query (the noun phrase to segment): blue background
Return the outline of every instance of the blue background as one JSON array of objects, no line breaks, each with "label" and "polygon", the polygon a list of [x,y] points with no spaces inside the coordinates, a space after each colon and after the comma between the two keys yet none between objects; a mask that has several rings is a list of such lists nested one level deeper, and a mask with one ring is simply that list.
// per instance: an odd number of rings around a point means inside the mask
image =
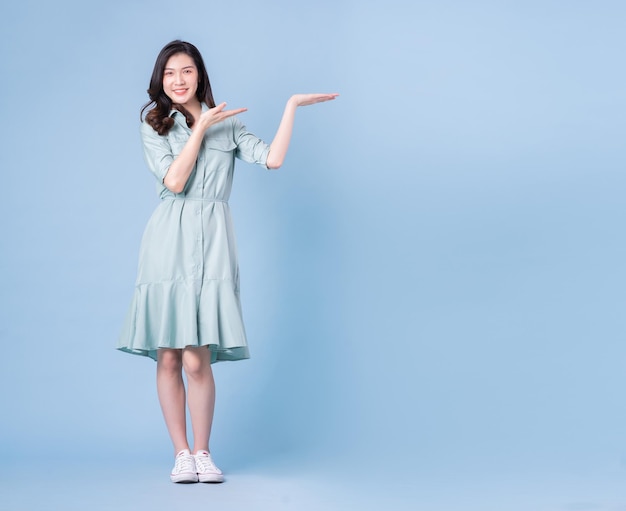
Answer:
[{"label": "blue background", "polygon": [[[2,80],[0,86],[0,162],[5,190],[0,206],[2,240],[0,306],[0,472],[4,479],[5,509],[72,509],[76,491],[96,509],[126,509],[114,496],[123,494],[128,509],[138,509],[129,480],[140,481],[165,509],[171,490],[167,477],[172,451],[155,395],[154,363],[113,350],[132,293],[141,232],[158,199],[142,156],[137,122],[154,61],[161,46],[178,37],[194,43],[204,55],[217,101],[250,108],[241,118],[253,132],[270,142],[288,96],[296,92],[340,92],[337,101],[298,110],[292,147],[283,168],[273,173],[239,162],[231,204],[239,243],[243,306],[253,359],[215,366],[219,400],[211,448],[239,496],[222,489],[189,489],[184,499],[224,498],[221,509],[242,509],[233,499],[271,487],[277,491],[245,504],[252,509],[367,509],[487,510],[626,509],[625,321],[626,239],[624,232],[626,74],[624,64],[626,4],[620,1],[501,0],[257,2],[21,1],[0,6]],[[34,494],[27,480],[34,458],[50,484]],[[107,484],[106,497],[95,498],[87,475],[97,473]],[[81,485],[65,487],[65,475],[74,464]]]}]

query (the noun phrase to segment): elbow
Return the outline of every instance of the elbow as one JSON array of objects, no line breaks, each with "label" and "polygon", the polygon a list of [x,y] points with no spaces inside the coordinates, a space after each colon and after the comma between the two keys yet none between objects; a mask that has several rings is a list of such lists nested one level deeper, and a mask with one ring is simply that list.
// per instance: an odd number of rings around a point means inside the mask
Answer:
[{"label": "elbow", "polygon": [[266,167],[269,169],[279,169],[283,165],[285,157],[285,152],[280,150],[280,148],[274,149],[270,145],[270,149],[267,155],[266,162]]},{"label": "elbow", "polygon": [[163,181],[164,186],[169,190],[174,193],[177,194],[182,193],[185,187],[185,183],[179,181],[168,179],[167,175]]},{"label": "elbow", "polygon": [[268,154],[268,157],[266,163],[266,168],[274,170],[274,169],[278,169],[282,166],[283,162],[283,159],[277,159],[271,158]]},{"label": "elbow", "polygon": [[176,194],[179,194],[183,192],[184,188],[183,186],[178,186],[174,187],[168,187],[169,190]]}]

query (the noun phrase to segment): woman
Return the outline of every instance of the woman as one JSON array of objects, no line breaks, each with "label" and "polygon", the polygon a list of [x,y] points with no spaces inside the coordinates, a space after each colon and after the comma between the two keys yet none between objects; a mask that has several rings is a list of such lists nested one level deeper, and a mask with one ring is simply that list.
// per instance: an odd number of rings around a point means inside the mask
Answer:
[{"label": "woman", "polygon": [[[170,477],[174,483],[222,482],[224,477],[211,458],[209,444],[215,401],[215,389],[211,363],[224,360],[241,360],[249,357],[240,304],[237,254],[228,202],[232,184],[235,157],[276,170],[282,165],[290,142],[296,107],[335,99],[338,94],[296,94],[289,99],[274,140],[268,145],[250,133],[235,116],[247,109],[225,109],[226,103],[215,104],[203,59],[196,47],[189,43],[177,40],[166,45],[157,57],[148,92],[151,101],[142,108],[141,115],[148,109],[141,126],[145,158],[150,169],[157,179],[157,188],[161,201],[149,221],[142,240],[135,293],[117,346],[120,350],[153,358],[157,361],[157,390],[166,425],[174,446],[175,462]],[[187,441],[185,404],[189,409],[193,435],[193,449]],[[187,378],[187,389],[182,376],[183,370]]]}]

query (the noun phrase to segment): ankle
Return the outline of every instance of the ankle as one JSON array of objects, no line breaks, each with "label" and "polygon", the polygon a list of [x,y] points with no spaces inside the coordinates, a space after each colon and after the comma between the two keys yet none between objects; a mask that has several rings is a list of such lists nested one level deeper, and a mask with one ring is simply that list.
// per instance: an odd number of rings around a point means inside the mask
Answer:
[{"label": "ankle", "polygon": [[182,446],[178,447],[175,447],[174,451],[174,455],[175,457],[184,452],[191,454],[191,450],[190,450],[189,446]]}]

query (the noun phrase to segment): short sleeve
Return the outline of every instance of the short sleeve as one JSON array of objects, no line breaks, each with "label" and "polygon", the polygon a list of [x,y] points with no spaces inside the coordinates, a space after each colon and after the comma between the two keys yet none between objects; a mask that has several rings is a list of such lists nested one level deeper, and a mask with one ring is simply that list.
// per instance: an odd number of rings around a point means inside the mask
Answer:
[{"label": "short sleeve", "polygon": [[149,124],[144,121],[141,125],[141,134],[144,152],[144,157],[150,170],[155,176],[161,184],[168,170],[174,159],[171,147],[166,136],[160,136]]},{"label": "short sleeve", "polygon": [[267,168],[266,163],[270,148],[269,145],[248,131],[241,121],[237,118],[233,117],[234,140],[237,146],[236,157],[246,162],[263,165]]}]

